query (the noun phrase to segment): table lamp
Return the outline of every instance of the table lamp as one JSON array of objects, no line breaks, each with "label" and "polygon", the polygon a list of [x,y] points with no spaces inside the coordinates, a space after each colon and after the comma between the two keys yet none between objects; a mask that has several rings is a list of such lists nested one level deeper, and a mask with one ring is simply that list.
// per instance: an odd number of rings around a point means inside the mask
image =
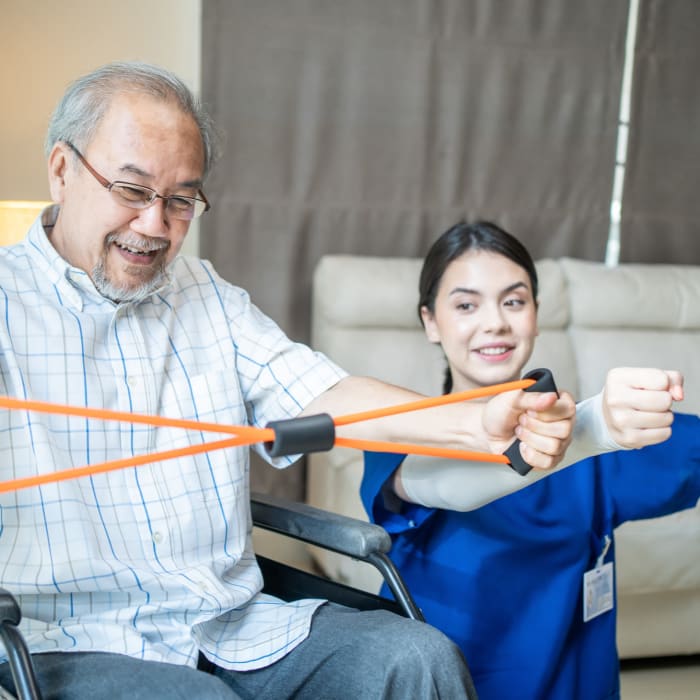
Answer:
[{"label": "table lamp", "polygon": [[0,246],[9,245],[23,239],[34,220],[43,208],[52,203],[48,201],[30,201],[0,200]]}]

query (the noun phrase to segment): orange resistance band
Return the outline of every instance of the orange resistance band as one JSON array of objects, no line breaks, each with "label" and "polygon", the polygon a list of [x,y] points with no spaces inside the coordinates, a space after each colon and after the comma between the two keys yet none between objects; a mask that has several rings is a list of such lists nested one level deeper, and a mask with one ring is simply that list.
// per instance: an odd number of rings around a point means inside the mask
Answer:
[{"label": "orange resistance band", "polygon": [[[234,436],[226,439],[143,455],[137,455],[87,466],[0,482],[0,493],[102,473],[180,457],[193,455],[213,450],[250,445],[260,442],[274,442],[275,434],[273,429],[230,425],[139,414],[102,409],[74,406],[0,396],[0,408],[31,411],[112,421],[230,434]],[[493,395],[510,390],[524,389],[535,383],[533,379],[525,379],[437,397],[431,397],[411,402],[343,416],[333,419],[335,427],[354,423],[481,397]],[[335,446],[375,451],[409,453],[430,456],[501,463],[509,463],[505,455],[417,445],[336,437]]]}]

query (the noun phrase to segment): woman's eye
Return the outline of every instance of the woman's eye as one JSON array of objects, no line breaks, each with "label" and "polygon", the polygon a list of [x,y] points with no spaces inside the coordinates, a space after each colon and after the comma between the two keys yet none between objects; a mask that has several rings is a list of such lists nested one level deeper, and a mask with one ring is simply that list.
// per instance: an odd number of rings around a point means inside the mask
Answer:
[{"label": "woman's eye", "polygon": [[462,302],[457,305],[457,310],[469,311],[473,310],[475,308],[475,304],[474,304],[470,302]]},{"label": "woman's eye", "polygon": [[516,307],[520,307],[525,306],[526,302],[525,300],[518,298],[514,298],[510,299],[505,300],[505,306]]}]

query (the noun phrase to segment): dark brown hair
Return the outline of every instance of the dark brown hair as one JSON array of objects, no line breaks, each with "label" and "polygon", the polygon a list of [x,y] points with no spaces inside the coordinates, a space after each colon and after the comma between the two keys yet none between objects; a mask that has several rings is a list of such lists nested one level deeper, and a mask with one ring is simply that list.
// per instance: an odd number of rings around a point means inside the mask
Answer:
[{"label": "dark brown hair", "polygon": [[[487,221],[479,221],[470,224],[462,222],[456,224],[446,231],[433,243],[424,260],[419,279],[419,291],[418,314],[422,323],[421,310],[424,306],[433,314],[435,309],[435,301],[441,280],[449,264],[468,251],[475,250],[497,253],[507,258],[525,270],[530,280],[533,298],[537,301],[538,289],[538,279],[534,262],[529,252],[519,240],[495,224]],[[451,393],[453,383],[449,365],[446,370],[443,388],[443,394]]]}]

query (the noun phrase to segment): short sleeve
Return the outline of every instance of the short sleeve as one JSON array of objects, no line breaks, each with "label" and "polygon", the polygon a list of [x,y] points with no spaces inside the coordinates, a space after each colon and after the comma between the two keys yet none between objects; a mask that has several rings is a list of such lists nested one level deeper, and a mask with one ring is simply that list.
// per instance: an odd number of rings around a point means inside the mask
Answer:
[{"label": "short sleeve", "polygon": [[394,535],[420,527],[436,510],[431,508],[399,500],[400,508],[389,507],[384,493],[391,477],[405,459],[405,454],[365,452],[364,457],[364,470],[360,490],[360,495],[365,509],[371,522],[378,524],[385,528],[390,535]]}]

